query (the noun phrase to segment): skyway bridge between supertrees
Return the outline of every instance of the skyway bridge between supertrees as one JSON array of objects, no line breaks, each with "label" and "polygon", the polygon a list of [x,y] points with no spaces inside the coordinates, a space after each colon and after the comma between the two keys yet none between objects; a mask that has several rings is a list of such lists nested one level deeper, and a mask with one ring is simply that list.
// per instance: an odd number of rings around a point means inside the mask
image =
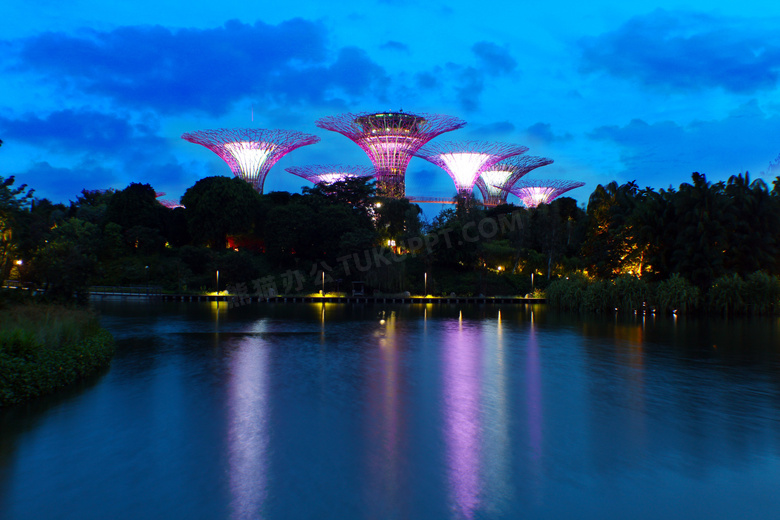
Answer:
[{"label": "skyway bridge between supertrees", "polygon": [[467,123],[456,117],[426,113],[416,114],[400,112],[361,113],[348,113],[320,118],[315,124],[321,128],[340,133],[354,142],[366,153],[374,166],[377,183],[377,193],[381,196],[396,198],[405,198],[405,175],[409,162],[419,149],[432,139],[443,133],[461,128]]},{"label": "skyway bridge between supertrees", "polygon": [[272,129],[228,128],[204,130],[182,134],[182,138],[190,142],[204,146],[214,152],[226,162],[234,174],[252,185],[255,190],[262,194],[264,181],[270,169],[279,159],[294,149],[319,142],[320,138],[315,135],[294,131]]}]

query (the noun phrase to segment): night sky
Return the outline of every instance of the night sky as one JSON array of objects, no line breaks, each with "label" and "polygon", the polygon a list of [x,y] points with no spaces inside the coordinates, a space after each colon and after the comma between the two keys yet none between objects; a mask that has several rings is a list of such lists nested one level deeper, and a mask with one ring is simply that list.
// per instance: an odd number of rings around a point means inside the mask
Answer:
[{"label": "night sky", "polygon": [[[466,128],[441,135],[436,141],[483,140],[527,145],[530,154],[551,157],[555,163],[532,172],[528,177],[582,180],[587,186],[567,193],[583,204],[598,183],[637,181],[640,187],[666,188],[688,182],[692,171],[701,171],[713,182],[747,170],[753,178],[773,179],[780,171],[770,166],[780,151],[780,3],[745,1],[591,2],[414,2],[402,0],[355,2],[193,2],[62,0],[4,0],[0,26],[0,176],[12,176],[36,189],[36,195],[60,202],[74,201],[82,189],[124,188],[131,182],[148,183],[174,200],[199,179],[211,175],[232,175],[227,165],[209,150],[179,138],[183,132],[222,127],[286,128],[315,134],[323,141],[291,152],[270,171],[264,190],[298,191],[308,183],[283,168],[316,164],[369,164],[367,156],[344,136],[315,127],[318,118],[343,112],[398,110],[447,114],[467,120]],[[445,172],[417,157],[407,171],[407,195],[453,196],[455,186]]]}]

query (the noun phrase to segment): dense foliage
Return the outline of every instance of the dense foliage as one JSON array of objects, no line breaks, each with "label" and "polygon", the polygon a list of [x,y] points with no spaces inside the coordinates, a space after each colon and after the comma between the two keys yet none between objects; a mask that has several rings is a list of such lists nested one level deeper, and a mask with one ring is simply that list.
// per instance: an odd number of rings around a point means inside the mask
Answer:
[{"label": "dense foliage", "polygon": [[85,310],[49,305],[18,305],[4,308],[0,323],[0,407],[14,404],[49,393],[83,378],[108,365],[114,353],[113,339],[109,333],[99,327],[95,315]]}]

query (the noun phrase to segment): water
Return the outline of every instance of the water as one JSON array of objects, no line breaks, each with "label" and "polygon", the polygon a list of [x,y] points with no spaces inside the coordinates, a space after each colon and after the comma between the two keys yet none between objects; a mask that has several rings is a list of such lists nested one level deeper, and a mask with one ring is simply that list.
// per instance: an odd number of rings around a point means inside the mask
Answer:
[{"label": "water", "polygon": [[780,319],[699,321],[680,318],[588,318],[550,313],[542,307],[370,306],[286,304],[254,305],[230,310],[207,303],[159,304],[117,302],[99,304],[103,322],[119,341],[112,368],[64,394],[0,413],[0,519],[304,518],[333,519],[607,518],[662,519],[773,517],[780,509],[780,336]]}]

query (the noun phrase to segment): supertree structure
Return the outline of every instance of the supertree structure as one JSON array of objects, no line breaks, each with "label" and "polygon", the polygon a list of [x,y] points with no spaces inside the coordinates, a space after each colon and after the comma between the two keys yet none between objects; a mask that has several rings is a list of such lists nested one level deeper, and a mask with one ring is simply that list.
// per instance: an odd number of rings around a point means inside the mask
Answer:
[{"label": "supertree structure", "polygon": [[464,142],[453,142],[433,143],[418,151],[416,155],[444,169],[454,181],[458,194],[459,199],[463,198],[468,199],[475,183],[481,172],[491,167],[495,164],[509,157],[521,154],[528,150],[526,146],[503,143],[468,141]]},{"label": "supertree structure", "polygon": [[561,180],[521,180],[512,187],[509,191],[520,198],[526,207],[533,208],[543,203],[549,203],[562,194],[570,190],[583,186],[584,182]]},{"label": "supertree structure", "polygon": [[207,147],[218,155],[227,163],[234,174],[252,185],[258,192],[262,193],[264,181],[271,167],[284,155],[299,147],[319,142],[320,138],[314,135],[294,131],[271,129],[223,128],[185,133],[181,137],[187,141]]},{"label": "supertree structure", "polygon": [[398,111],[378,113],[348,113],[320,118],[316,123],[318,127],[340,133],[356,143],[369,157],[374,167],[377,180],[377,193],[382,196],[398,198],[405,197],[405,175],[409,162],[418,150],[429,141],[442,133],[458,129],[464,126],[466,122],[456,117],[432,114],[413,114]]},{"label": "supertree structure", "polygon": [[173,200],[165,199],[160,198],[167,194],[164,192],[156,192],[155,194],[158,201],[161,204],[166,208],[173,209],[181,207],[185,207],[179,202]]},{"label": "supertree structure", "polygon": [[367,166],[324,165],[312,165],[310,166],[292,167],[286,168],[286,171],[293,174],[308,180],[316,184],[324,182],[331,183],[344,180],[348,178],[366,177],[370,177],[374,175],[374,168]]},{"label": "supertree structure", "polygon": [[500,162],[482,171],[474,186],[482,193],[483,205],[488,206],[494,206],[505,204],[509,191],[514,184],[529,172],[537,168],[554,163],[552,159],[536,156],[519,155]]}]

